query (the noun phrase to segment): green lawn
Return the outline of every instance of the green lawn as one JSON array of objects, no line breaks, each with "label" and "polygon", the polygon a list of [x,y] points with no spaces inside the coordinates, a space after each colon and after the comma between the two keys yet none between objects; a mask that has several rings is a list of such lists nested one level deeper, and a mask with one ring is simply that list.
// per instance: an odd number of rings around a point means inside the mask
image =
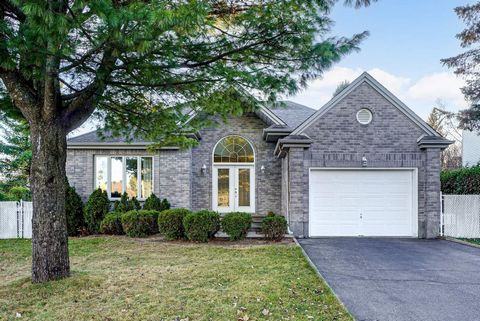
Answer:
[{"label": "green lawn", "polygon": [[480,245],[480,239],[462,239],[460,240],[464,241],[478,245]]},{"label": "green lawn", "polygon": [[296,244],[263,244],[259,242],[243,242],[239,243],[215,242],[207,244],[169,243],[154,239],[130,239],[123,237],[89,237],[70,239],[70,250],[72,277],[43,285],[31,284],[29,277],[31,260],[30,242],[25,240],[0,240],[0,320],[166,320],[281,320],[353,320],[308,264]]}]

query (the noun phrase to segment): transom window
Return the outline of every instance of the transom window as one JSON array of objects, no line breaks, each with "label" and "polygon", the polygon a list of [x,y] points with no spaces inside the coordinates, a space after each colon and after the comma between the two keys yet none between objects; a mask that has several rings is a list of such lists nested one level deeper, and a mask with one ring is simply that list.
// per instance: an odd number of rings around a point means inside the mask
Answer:
[{"label": "transom window", "polygon": [[252,147],[250,143],[245,139],[239,136],[235,136],[231,135],[233,136],[228,136],[219,141],[216,146],[214,152],[214,163],[254,163],[254,152]]},{"label": "transom window", "polygon": [[95,156],[95,188],[100,188],[106,191],[111,199],[120,198],[124,191],[130,197],[135,197],[139,199],[145,199],[153,193],[153,157],[137,156]]}]

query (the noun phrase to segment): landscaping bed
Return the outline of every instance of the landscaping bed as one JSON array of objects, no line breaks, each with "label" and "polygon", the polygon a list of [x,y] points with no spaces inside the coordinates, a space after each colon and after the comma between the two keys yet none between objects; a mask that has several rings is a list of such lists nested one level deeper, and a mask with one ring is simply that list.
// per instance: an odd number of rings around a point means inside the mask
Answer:
[{"label": "landscaping bed", "polygon": [[238,242],[223,240],[214,240],[207,244],[191,243],[184,241],[168,242],[157,236],[142,239],[128,238],[124,236],[96,236],[70,239],[70,254],[72,270],[72,277],[42,285],[31,284],[29,276],[31,261],[31,242],[26,240],[0,240],[0,320],[195,320],[352,320],[343,307],[306,261],[298,247],[290,240],[274,243],[261,240],[245,240]]}]

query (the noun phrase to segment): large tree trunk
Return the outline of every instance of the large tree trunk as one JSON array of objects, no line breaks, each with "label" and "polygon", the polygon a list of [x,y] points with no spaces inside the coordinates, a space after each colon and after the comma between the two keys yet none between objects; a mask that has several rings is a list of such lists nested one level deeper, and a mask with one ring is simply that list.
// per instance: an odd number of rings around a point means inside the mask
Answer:
[{"label": "large tree trunk", "polygon": [[65,208],[66,173],[65,169],[66,155],[66,132],[59,120],[46,122],[42,120],[35,124],[30,124],[32,143],[31,183],[33,194],[33,224],[32,247],[32,282],[37,283],[68,277],[70,273]]}]

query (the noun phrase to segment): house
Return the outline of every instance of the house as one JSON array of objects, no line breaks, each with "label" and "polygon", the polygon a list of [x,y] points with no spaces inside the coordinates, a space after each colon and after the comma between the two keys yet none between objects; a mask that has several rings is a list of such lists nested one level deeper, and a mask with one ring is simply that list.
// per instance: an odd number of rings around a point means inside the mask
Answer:
[{"label": "house", "polygon": [[126,143],[116,138],[101,140],[92,132],[68,140],[67,171],[69,180],[85,200],[95,187],[105,188],[112,200],[117,199],[123,191],[143,199],[151,193],[167,198],[173,206],[195,210],[210,209],[220,212],[243,211],[262,216],[271,211],[282,214],[287,218],[291,232],[300,237],[341,236],[396,236],[431,238],[438,236],[440,215],[440,152],[452,142],[443,138],[371,76],[365,72],[318,111],[288,101],[285,107],[263,108],[254,113],[231,118],[228,123],[202,130],[196,136],[200,143],[192,149],[163,148],[152,154],[145,150],[149,142],[139,141]]},{"label": "house", "polygon": [[472,166],[476,165],[480,163],[480,137],[479,133],[466,130],[463,130],[462,135],[462,164],[464,167],[468,166]]}]

